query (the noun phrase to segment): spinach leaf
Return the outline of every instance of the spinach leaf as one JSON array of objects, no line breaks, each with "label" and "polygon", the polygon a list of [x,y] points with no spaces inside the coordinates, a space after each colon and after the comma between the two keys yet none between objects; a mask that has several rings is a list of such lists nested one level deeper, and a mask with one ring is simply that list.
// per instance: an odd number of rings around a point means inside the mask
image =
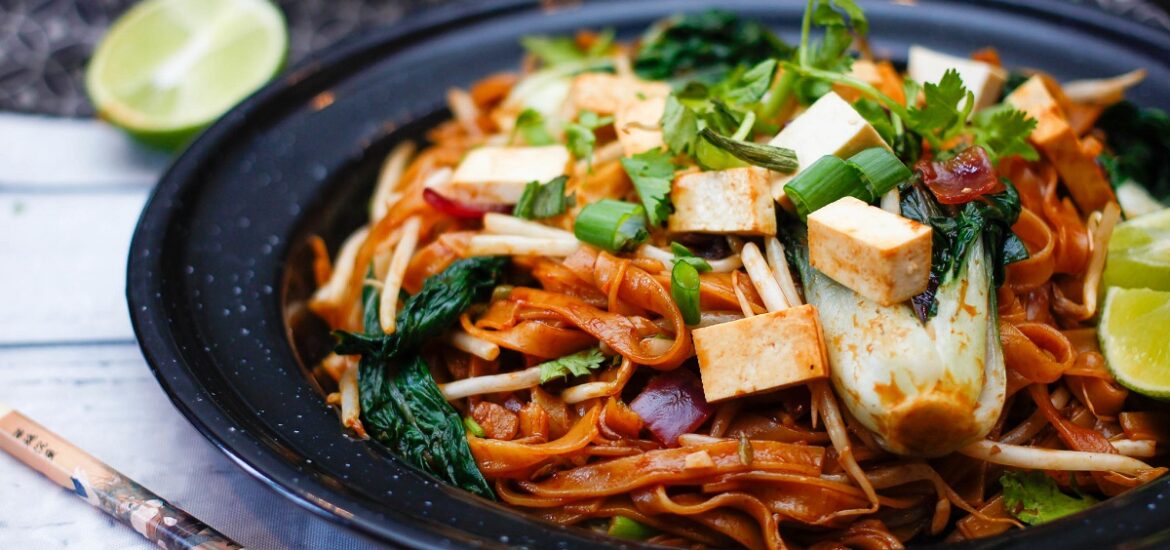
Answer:
[{"label": "spinach leaf", "polygon": [[362,419],[363,425],[374,439],[388,446],[403,460],[451,484],[486,498],[495,499],[491,489],[479,470],[465,438],[465,427],[458,413],[445,401],[426,364],[418,355],[411,353],[398,359],[395,369],[390,369],[387,362],[371,356],[363,356],[359,368],[359,387],[361,391]]},{"label": "spinach leaf", "polygon": [[466,443],[463,424],[457,412],[443,398],[425,363],[416,352],[425,341],[441,334],[474,302],[486,298],[500,277],[508,260],[503,257],[476,257],[457,261],[441,273],[428,279],[419,293],[407,299],[397,318],[397,331],[389,335],[381,334],[378,323],[378,291],[370,285],[363,289],[365,334],[334,332],[338,339],[337,352],[341,354],[360,354],[359,385],[363,424],[372,437],[388,446],[409,463],[450,483],[485,497],[494,498],[492,492],[479,471]]},{"label": "spinach leaf", "polygon": [[643,78],[659,80],[703,72],[723,73],[740,64],[755,64],[770,58],[787,56],[791,49],[765,27],[757,22],[740,20],[735,14],[724,11],[712,10],[707,12],[677,15],[652,26],[644,36],[634,64],[635,71]]},{"label": "spinach leaf", "polygon": [[1143,186],[1154,197],[1164,202],[1170,199],[1170,163],[1165,162],[1170,156],[1170,118],[1165,111],[1153,108],[1141,108],[1129,101],[1123,101],[1108,108],[1101,116],[1097,123],[1098,127],[1106,132],[1107,142],[1113,154],[1103,154],[1100,160],[1108,172],[1113,186],[1119,186],[1127,181],[1132,181]]},{"label": "spinach leaf", "polygon": [[[1010,230],[1021,210],[1018,193],[1010,181],[1005,179],[1006,190],[1001,193],[983,196],[983,200],[970,201],[960,209],[949,209],[938,203],[928,189],[916,182],[902,188],[901,212],[904,217],[932,226],[932,245],[931,288],[948,281],[958,274],[975,239],[982,238],[992,266],[994,284],[997,288],[1004,281],[1006,265],[1029,258],[1023,242]],[[925,294],[912,300],[923,321],[936,312],[932,289]]]}]

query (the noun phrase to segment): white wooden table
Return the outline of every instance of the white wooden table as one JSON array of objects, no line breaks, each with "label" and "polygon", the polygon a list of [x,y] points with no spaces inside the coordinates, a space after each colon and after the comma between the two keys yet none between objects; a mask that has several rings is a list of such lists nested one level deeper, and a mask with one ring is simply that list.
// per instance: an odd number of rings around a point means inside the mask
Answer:
[{"label": "white wooden table", "polygon": [[[131,329],[124,296],[126,258],[132,230],[148,194],[169,158],[134,145],[117,131],[96,121],[55,119],[0,113],[0,401],[12,406],[251,549],[318,548],[340,549],[373,547],[373,542],[342,530],[287,501],[237,467],[195,431],[177,411],[155,381],[140,354]],[[0,454],[0,549],[40,550],[69,549],[147,549],[155,546],[6,455]]]}]

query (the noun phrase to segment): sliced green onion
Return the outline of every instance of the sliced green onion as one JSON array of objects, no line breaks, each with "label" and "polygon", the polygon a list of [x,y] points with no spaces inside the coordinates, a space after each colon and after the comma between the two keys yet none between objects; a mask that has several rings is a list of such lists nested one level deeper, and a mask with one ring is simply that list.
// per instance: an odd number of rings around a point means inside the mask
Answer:
[{"label": "sliced green onion", "polygon": [[847,163],[860,173],[863,181],[867,184],[869,190],[875,197],[879,197],[912,176],[912,172],[890,151],[882,147],[874,147],[862,151],[849,158]]},{"label": "sliced green onion", "polygon": [[711,271],[712,267],[705,259],[695,256],[686,246],[676,242],[671,242],[671,250],[675,257],[673,259],[674,262],[685,262],[690,264],[694,267],[701,273]]},{"label": "sliced green onion", "polygon": [[725,137],[720,135],[709,128],[703,128],[699,133],[702,138],[715,147],[746,163],[782,173],[791,173],[799,167],[795,152],[789,149],[783,148]]},{"label": "sliced green onion", "polygon": [[486,437],[486,433],[482,427],[471,416],[465,416],[463,419],[463,423],[469,432],[476,437],[481,438]]},{"label": "sliced green onion", "polygon": [[695,325],[699,323],[701,317],[700,308],[700,279],[698,270],[690,263],[683,261],[677,261],[673,267],[671,279],[671,295],[679,308],[687,325]]},{"label": "sliced green onion", "polygon": [[608,532],[608,535],[629,540],[646,540],[658,534],[656,529],[624,516],[613,516]]},{"label": "sliced green onion", "polygon": [[566,176],[559,176],[544,184],[534,181],[527,184],[524,191],[513,209],[513,215],[520,218],[529,219],[545,218],[558,215],[564,212],[566,207],[566,198],[564,194],[565,185],[568,179]]},{"label": "sliced green onion", "polygon": [[609,199],[604,199],[585,206],[578,215],[574,223],[574,235],[581,241],[614,252],[620,252],[644,241],[649,235],[646,229],[646,219],[645,210],[642,206],[626,202]]},{"label": "sliced green onion", "polygon": [[845,196],[853,196],[871,204],[876,198],[866,186],[857,170],[840,158],[827,154],[799,173],[785,185],[784,191],[794,204],[802,220],[811,213]]}]

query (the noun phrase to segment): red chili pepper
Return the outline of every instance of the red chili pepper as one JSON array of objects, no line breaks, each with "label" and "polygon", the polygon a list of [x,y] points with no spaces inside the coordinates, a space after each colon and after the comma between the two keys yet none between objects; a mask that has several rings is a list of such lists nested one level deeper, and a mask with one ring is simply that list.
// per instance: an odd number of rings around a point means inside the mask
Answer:
[{"label": "red chili pepper", "polygon": [[489,204],[465,203],[447,198],[430,188],[425,188],[423,192],[423,198],[428,205],[445,214],[458,218],[477,219],[489,212],[508,213],[512,212],[512,206],[504,204]]},{"label": "red chili pepper", "polygon": [[971,146],[945,162],[934,162],[924,159],[918,162],[915,167],[925,184],[942,204],[960,204],[972,201],[983,195],[1000,192],[1005,189],[998,176],[985,150],[977,146]]}]

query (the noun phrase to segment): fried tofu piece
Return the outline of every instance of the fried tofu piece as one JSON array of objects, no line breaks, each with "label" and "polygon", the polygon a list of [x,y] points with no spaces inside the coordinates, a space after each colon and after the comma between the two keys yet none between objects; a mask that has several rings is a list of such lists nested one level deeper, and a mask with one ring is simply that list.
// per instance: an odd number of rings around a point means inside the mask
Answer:
[{"label": "fried tofu piece", "polygon": [[920,83],[938,83],[949,69],[953,69],[958,73],[966,88],[974,94],[973,112],[997,103],[1007,79],[1007,71],[997,66],[984,62],[942,53],[921,46],[913,45],[909,50],[908,74],[914,80]]},{"label": "fried tofu piece", "polygon": [[574,113],[584,110],[591,111],[601,115],[613,115],[626,105],[636,100],[656,98],[665,98],[672,90],[666,82],[644,81],[630,77],[624,77],[608,73],[596,72],[587,72],[574,76],[569,93],[569,99],[574,109]]},{"label": "fried tofu piece", "polygon": [[932,229],[928,226],[872,206],[853,197],[845,197],[808,215],[808,245],[811,265],[829,277],[869,299],[887,306],[905,301],[927,289],[931,263]]},{"label": "fried tofu piece", "polygon": [[712,402],[771,391],[828,377],[828,369],[822,332],[816,308],[810,304],[697,329],[692,332],[706,400]]},{"label": "fried tofu piece", "polygon": [[796,154],[799,167],[793,174],[782,174],[772,180],[771,194],[776,201],[786,200],[783,188],[794,176],[827,154],[845,158],[871,147],[890,148],[871,125],[848,103],[835,93],[831,92],[819,99],[803,113],[789,123],[769,144],[793,150]]},{"label": "fried tofu piece", "polygon": [[1038,122],[1029,139],[1039,151],[1053,163],[1073,199],[1084,214],[1099,210],[1116,197],[1104,173],[1093,156],[1086,154],[1086,149],[1070,124],[1061,105],[1059,90],[1052,90],[1042,77],[1035,75],[1015,90],[1006,98],[1006,102]]},{"label": "fried tofu piece", "polygon": [[677,178],[672,186],[671,197],[675,210],[668,219],[668,229],[675,233],[690,232],[723,234],[772,236],[776,234],[775,204],[769,193],[769,183],[766,170],[752,167],[747,167],[718,171],[685,173]]},{"label": "fried tofu piece", "polygon": [[617,138],[626,157],[647,151],[660,148],[664,145],[664,140],[660,122],[665,108],[665,97],[652,97],[643,100],[637,99],[629,102],[619,109],[615,115],[615,126]]},{"label": "fried tofu piece", "polygon": [[544,182],[567,173],[571,153],[562,145],[551,145],[536,147],[506,147],[486,146],[471,150],[460,163],[449,182],[437,190],[449,199],[472,203],[514,204],[518,201],[528,183],[534,181]]}]

